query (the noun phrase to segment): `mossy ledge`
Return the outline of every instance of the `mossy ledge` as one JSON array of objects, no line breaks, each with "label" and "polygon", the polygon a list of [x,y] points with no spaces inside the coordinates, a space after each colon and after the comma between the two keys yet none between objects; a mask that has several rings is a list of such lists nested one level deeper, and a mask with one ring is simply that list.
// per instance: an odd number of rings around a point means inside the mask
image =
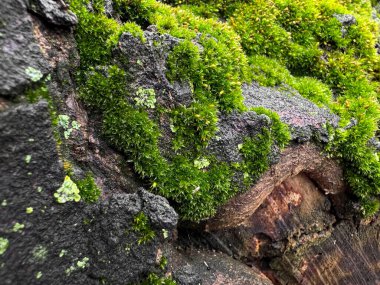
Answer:
[{"label": "mossy ledge", "polygon": [[[140,175],[150,180],[153,191],[172,200],[183,219],[197,221],[212,216],[218,207],[242,189],[234,183],[235,173],[243,171],[245,177],[257,178],[268,168],[267,153],[273,143],[285,147],[289,139],[289,132],[276,115],[264,110],[254,110],[271,118],[271,125],[256,136],[246,138],[240,150],[244,158],[243,163],[237,164],[220,161],[206,151],[208,143],[215,137],[219,114],[235,111],[245,112],[241,88],[242,83],[255,80],[264,85],[274,86],[284,83],[296,89],[304,96],[322,106],[328,107],[341,117],[341,127],[331,131],[331,141],[326,149],[330,154],[341,161],[346,170],[346,178],[354,194],[361,200],[363,213],[367,215],[377,212],[379,208],[380,178],[380,165],[377,154],[367,143],[377,132],[380,110],[377,97],[379,72],[377,68],[379,59],[374,46],[379,26],[370,18],[371,8],[370,2],[340,1],[260,1],[253,3],[242,1],[205,1],[197,5],[188,0],[185,6],[174,7],[152,0],[114,0],[114,19],[106,16],[103,0],[70,0],[71,10],[77,14],[79,23],[75,33],[81,58],[81,67],[78,78],[80,96],[87,105],[103,115],[103,133],[110,143],[129,157]],[[189,105],[170,109],[151,102],[147,104],[132,104],[136,95],[128,93],[128,70],[122,62],[114,62],[113,51],[122,33],[128,32],[144,43],[145,39],[142,29],[155,24],[160,33],[167,33],[182,40],[172,51],[167,60],[167,78],[172,81],[188,81],[191,87],[194,101]],[[172,122],[173,140],[173,156],[168,159],[159,152],[158,141],[161,135],[157,116],[152,116],[152,108],[156,114],[169,116]],[[356,20],[355,24],[345,27],[335,15],[352,14]],[[354,118],[355,125],[346,127]],[[245,184],[246,189],[254,179]],[[177,5],[176,1],[165,1]],[[204,13],[208,9],[213,13]]]}]

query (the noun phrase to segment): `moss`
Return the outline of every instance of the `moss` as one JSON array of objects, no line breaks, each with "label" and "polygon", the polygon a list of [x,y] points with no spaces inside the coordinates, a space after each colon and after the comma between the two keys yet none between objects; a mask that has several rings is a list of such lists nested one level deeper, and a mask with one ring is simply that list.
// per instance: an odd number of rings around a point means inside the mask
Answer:
[{"label": "moss", "polygon": [[[356,175],[346,171],[347,180],[355,193],[363,202],[376,200],[378,195],[378,175],[379,163],[374,152],[366,144],[368,139],[375,135],[379,118],[379,107],[376,97],[377,84],[372,80],[379,77],[378,60],[374,46],[378,31],[376,24],[370,18],[370,5],[352,2],[324,1],[299,0],[249,1],[168,1],[174,5],[187,4],[184,8],[174,8],[153,0],[114,0],[115,12],[123,23],[107,18],[104,12],[103,1],[98,1],[93,13],[86,9],[86,0],[71,0],[71,9],[79,16],[79,24],[76,33],[81,59],[80,95],[87,105],[101,114],[103,118],[103,133],[110,143],[133,161],[136,171],[151,182],[152,190],[174,201],[178,211],[183,219],[199,220],[214,214],[217,207],[233,196],[239,189],[232,179],[238,170],[253,178],[257,177],[269,167],[268,154],[274,142],[283,148],[289,140],[289,133],[275,113],[260,108],[254,111],[269,116],[273,125],[255,138],[246,138],[240,149],[245,159],[241,166],[231,165],[207,156],[206,147],[217,131],[218,111],[244,110],[241,83],[253,79],[264,85],[271,86],[286,84],[296,89],[304,96],[320,106],[326,106],[342,117],[340,128],[332,133],[333,139],[326,149]],[[128,70],[115,66],[111,60],[112,50],[124,30],[144,41],[140,27],[146,27],[154,23],[161,33],[168,33],[183,40],[170,53],[167,62],[169,81],[188,81],[193,91],[193,103],[188,106],[162,110],[150,94],[128,94]],[[160,133],[158,117],[163,114],[170,116],[174,138],[172,143],[175,153],[170,157],[163,157],[158,147]],[[334,14],[353,14],[358,23],[346,28],[342,37],[342,26]],[[354,128],[344,129],[352,117],[359,123]],[[209,163],[198,167],[205,158]],[[210,19],[195,16],[192,11]],[[223,24],[218,18],[226,19]]]},{"label": "moss", "polygon": [[173,142],[173,146],[176,151],[180,149],[185,148],[187,151],[192,150],[198,153],[207,146],[209,141],[215,136],[217,129],[217,123],[218,119],[216,106],[212,104],[193,103],[188,107],[178,107],[170,112],[171,123],[171,128],[175,135]]},{"label": "moss", "polygon": [[141,281],[140,285],[176,285],[177,283],[169,277],[160,277],[154,273],[150,273],[146,279],[142,283]]},{"label": "moss", "polygon": [[88,203],[94,203],[99,200],[101,193],[101,191],[96,184],[93,177],[92,173],[88,172],[85,177],[85,178],[82,179],[77,181],[76,183],[79,190],[79,194],[84,201]]},{"label": "moss", "polygon": [[155,238],[156,234],[151,228],[149,222],[148,217],[142,212],[140,212],[134,219],[133,223],[132,228],[138,235],[138,245],[143,244],[144,244],[151,241]]},{"label": "moss", "polygon": [[0,255],[3,255],[5,253],[9,246],[9,242],[8,239],[1,237],[0,238]]}]

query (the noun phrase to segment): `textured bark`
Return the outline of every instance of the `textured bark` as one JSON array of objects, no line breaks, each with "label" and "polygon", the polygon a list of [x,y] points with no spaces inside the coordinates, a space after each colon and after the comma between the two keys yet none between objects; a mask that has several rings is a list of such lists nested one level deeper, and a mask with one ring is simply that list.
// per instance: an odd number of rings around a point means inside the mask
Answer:
[{"label": "textured bark", "polygon": [[297,145],[289,148],[282,153],[280,160],[277,164],[273,165],[267,173],[263,175],[253,188],[249,191],[235,197],[219,210],[216,216],[207,223],[207,230],[213,230],[232,227],[245,224],[250,217],[274,189],[287,179],[300,173],[304,173],[313,180],[327,194],[335,194],[344,191],[345,187],[343,179],[343,172],[337,163],[322,154],[320,149],[311,143],[307,143],[302,145]]}]

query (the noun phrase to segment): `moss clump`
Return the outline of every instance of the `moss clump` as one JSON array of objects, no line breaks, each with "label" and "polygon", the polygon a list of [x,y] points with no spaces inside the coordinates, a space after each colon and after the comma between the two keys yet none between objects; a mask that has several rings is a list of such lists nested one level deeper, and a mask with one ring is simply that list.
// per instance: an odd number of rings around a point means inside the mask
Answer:
[{"label": "moss clump", "polygon": [[[242,103],[241,82],[247,79],[248,63],[239,43],[240,39],[227,25],[216,21],[199,18],[184,10],[172,8],[156,1],[136,1],[116,0],[114,8],[122,20],[129,22],[133,21],[141,25],[156,24],[161,32],[166,32],[183,39],[169,54],[167,77],[171,80],[186,80],[191,84],[194,100],[190,105],[166,109],[154,102],[154,90],[142,89],[135,94],[128,94],[128,69],[112,64],[110,60],[110,49],[98,60],[89,61],[96,50],[106,51],[108,47],[107,42],[115,44],[121,23],[113,27],[104,38],[90,43],[90,38],[80,36],[86,28],[91,30],[91,26],[79,27],[77,31],[78,46],[85,59],[83,63],[79,81],[81,98],[90,107],[102,115],[103,119],[102,132],[110,143],[125,154],[133,161],[136,172],[151,181],[153,191],[172,200],[183,219],[197,221],[213,215],[218,207],[240,190],[233,182],[235,167],[208,154],[206,147],[217,131],[218,111],[245,110]],[[173,153],[169,158],[162,155],[158,146],[160,136],[159,117],[166,114],[170,121],[174,139],[172,141]],[[102,5],[93,13],[84,8],[82,0],[72,0],[72,8],[83,21],[79,21],[80,26],[89,19],[96,17],[105,24],[109,22],[102,11]],[[270,138],[265,136],[257,138],[256,144],[264,143],[269,146],[276,141],[270,129]],[[246,169],[257,176],[263,169],[253,169],[256,165],[246,165]],[[98,45],[91,53],[87,53],[87,48],[94,44]],[[202,52],[194,42],[196,39],[202,46]],[[96,35],[98,27],[94,26],[94,30],[88,33]],[[267,162],[267,156],[259,158]],[[246,154],[247,158],[251,158],[252,154]],[[100,68],[97,64],[104,64]]]},{"label": "moss clump", "polygon": [[[285,83],[296,89],[304,96],[321,106],[327,106],[342,118],[339,129],[333,132],[331,143],[327,147],[327,151],[333,156],[341,161],[345,168],[346,179],[355,195],[361,200],[363,211],[366,215],[373,213],[378,209],[380,189],[379,180],[380,163],[376,152],[367,145],[368,140],[376,135],[379,123],[379,86],[378,81],[380,76],[379,59],[375,48],[375,43],[379,37],[379,25],[371,16],[373,12],[370,1],[307,0],[235,1],[206,0],[201,4],[213,13],[204,13],[203,16],[226,19],[240,36],[243,47],[249,57],[254,79],[265,85],[273,86]],[[189,4],[182,7],[199,13],[206,10],[193,1],[168,1],[177,4]],[[340,15],[351,15],[355,18],[350,25],[342,24],[339,20]],[[351,120],[357,121],[356,125],[350,128],[345,128]]]},{"label": "moss clump", "polygon": [[142,285],[176,285],[177,283],[169,277],[160,277],[154,273],[150,273],[147,278],[147,279],[140,283]]},{"label": "moss clump", "polygon": [[86,174],[85,178],[82,179],[77,181],[76,183],[79,189],[79,193],[81,197],[85,202],[90,203],[94,203],[99,200],[100,194],[101,196],[101,191],[96,184],[93,176],[90,172]]},{"label": "moss clump", "polygon": [[244,182],[248,185],[250,185],[256,181],[269,167],[270,163],[269,158],[272,146],[274,143],[282,149],[287,145],[290,140],[290,133],[287,125],[283,124],[280,120],[278,114],[262,107],[250,108],[258,114],[262,114],[268,116],[271,121],[271,127],[262,129],[261,133],[254,137],[245,139],[242,145],[239,145],[239,149],[243,156],[243,162],[237,166],[237,169],[244,173]]},{"label": "moss clump", "polygon": [[155,238],[156,234],[154,230],[152,230],[150,226],[148,217],[142,212],[140,212],[134,219],[133,223],[132,228],[138,235],[138,245],[147,243],[147,242],[151,241]]}]

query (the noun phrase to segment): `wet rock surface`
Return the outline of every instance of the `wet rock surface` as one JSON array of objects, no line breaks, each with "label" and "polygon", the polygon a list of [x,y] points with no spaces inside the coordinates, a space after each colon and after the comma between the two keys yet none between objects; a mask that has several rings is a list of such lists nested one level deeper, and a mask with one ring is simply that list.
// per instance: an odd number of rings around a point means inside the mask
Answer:
[{"label": "wet rock surface", "polygon": [[[0,199],[1,203],[0,228],[0,237],[8,239],[9,245],[4,254],[0,256],[0,277],[3,284],[63,284],[68,282],[72,284],[98,284],[99,280],[107,280],[113,284],[121,284],[142,280],[147,273],[155,269],[158,251],[170,240],[178,219],[177,215],[164,198],[155,196],[141,189],[136,194],[114,194],[106,200],[92,205],[82,203],[68,202],[64,204],[58,204],[53,197],[54,192],[60,187],[64,177],[64,172],[56,150],[56,143],[53,137],[47,103],[43,102],[33,105],[21,105],[0,113],[1,121],[0,139],[2,143],[0,171]],[[149,225],[156,233],[154,238],[146,243],[137,243],[142,234],[133,229],[134,219],[142,211],[149,219]],[[166,238],[161,234],[164,228],[168,233]]]},{"label": "wet rock surface", "polygon": [[0,74],[1,81],[0,88],[0,95],[9,97],[14,96],[22,92],[29,84],[40,80],[48,71],[48,66],[41,53],[40,48],[35,39],[33,33],[33,29],[31,16],[27,13],[25,1],[21,0],[3,0],[0,9]]},{"label": "wet rock surface", "polygon": [[50,23],[60,26],[72,26],[77,24],[78,20],[75,14],[68,10],[68,5],[61,0],[29,0],[29,9],[35,13],[43,18]]},{"label": "wet rock surface", "polygon": [[229,256],[222,253],[199,250],[189,250],[185,252],[180,251],[176,261],[176,268],[173,269],[173,279],[177,281],[179,285],[196,285],[200,284],[205,285],[220,285],[224,284],[235,285],[272,285],[272,282],[256,268],[247,266]]}]

